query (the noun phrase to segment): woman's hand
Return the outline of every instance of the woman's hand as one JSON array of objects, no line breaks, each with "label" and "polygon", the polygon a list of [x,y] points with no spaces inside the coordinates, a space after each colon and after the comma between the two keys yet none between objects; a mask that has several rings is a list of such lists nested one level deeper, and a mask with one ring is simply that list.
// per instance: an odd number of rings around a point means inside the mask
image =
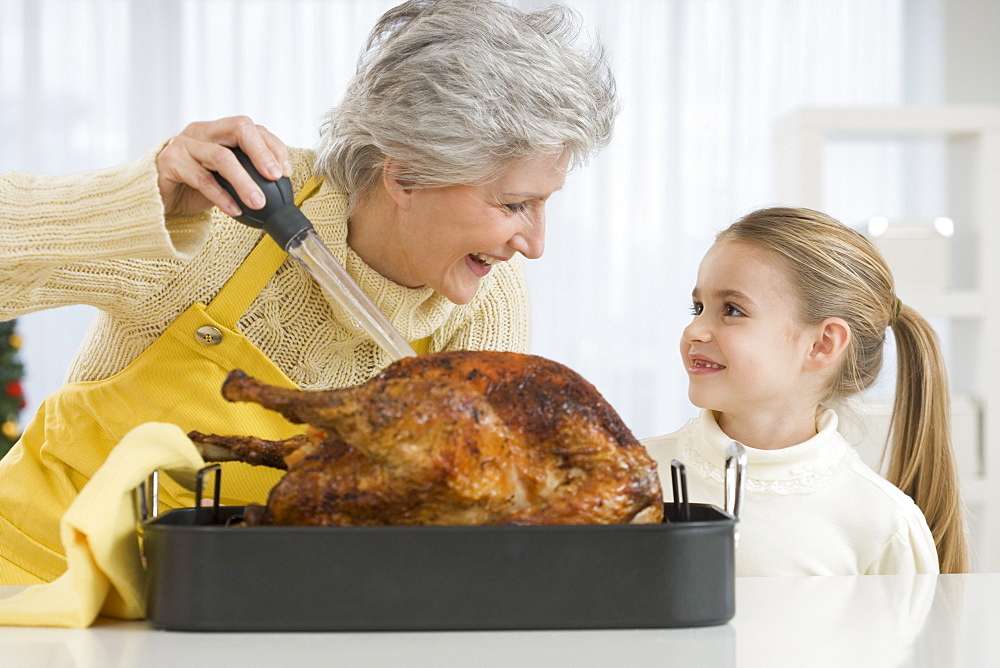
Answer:
[{"label": "woman's hand", "polygon": [[262,175],[273,180],[291,175],[291,164],[286,146],[266,129],[243,115],[213,121],[192,123],[170,141],[157,156],[156,162],[159,175],[158,183],[167,216],[200,213],[215,205],[231,216],[239,215],[240,209],[234,200],[218,183],[211,172],[218,172],[232,185],[243,201],[251,208],[260,209],[264,204],[264,196],[241,165],[229,147],[239,146],[251,159],[254,165]]}]

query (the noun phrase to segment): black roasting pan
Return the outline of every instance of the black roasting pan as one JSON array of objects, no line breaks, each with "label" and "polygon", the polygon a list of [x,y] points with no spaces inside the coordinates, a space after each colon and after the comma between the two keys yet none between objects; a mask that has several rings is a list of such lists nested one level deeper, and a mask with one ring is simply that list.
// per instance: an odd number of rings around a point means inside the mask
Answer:
[{"label": "black roasting pan", "polygon": [[171,511],[143,523],[149,601],[148,620],[161,629],[200,631],[343,631],[651,628],[708,626],[727,623],[734,615],[734,562],[736,517],[714,505],[690,504],[690,516],[679,517],[679,506],[666,503],[667,521],[653,525],[338,527],[226,526],[243,512],[243,507],[191,508]]}]

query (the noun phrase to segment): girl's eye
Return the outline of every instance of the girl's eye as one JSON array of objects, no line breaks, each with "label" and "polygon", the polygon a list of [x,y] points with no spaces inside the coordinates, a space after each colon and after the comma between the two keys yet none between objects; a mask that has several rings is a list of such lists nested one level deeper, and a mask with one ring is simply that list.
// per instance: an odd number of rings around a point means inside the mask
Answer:
[{"label": "girl's eye", "polygon": [[691,314],[694,316],[700,315],[703,312],[704,308],[703,304],[696,302],[690,307]]},{"label": "girl's eye", "polygon": [[745,315],[740,308],[732,304],[727,303],[725,306],[725,316],[743,316]]},{"label": "girl's eye", "polygon": [[518,202],[516,203],[509,203],[504,205],[507,209],[514,213],[520,213],[524,211],[527,207],[526,202]]}]

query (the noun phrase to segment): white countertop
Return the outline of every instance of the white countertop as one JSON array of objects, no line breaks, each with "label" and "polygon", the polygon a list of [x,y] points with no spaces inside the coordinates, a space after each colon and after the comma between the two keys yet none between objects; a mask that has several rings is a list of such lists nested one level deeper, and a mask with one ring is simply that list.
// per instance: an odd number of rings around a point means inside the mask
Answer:
[{"label": "white countertop", "polygon": [[[123,622],[102,618],[88,630],[0,626],[0,665],[5,668],[209,666],[216,667],[277,666],[621,666],[642,664],[711,667],[845,666],[854,667],[928,666],[934,668],[1000,666],[1000,642],[991,634],[1000,628],[1000,573],[971,575],[780,578],[737,578],[735,618],[726,625],[705,628],[652,630],[357,633],[204,633],[155,630],[143,622]],[[0,587],[0,597],[16,592],[21,587]]]}]

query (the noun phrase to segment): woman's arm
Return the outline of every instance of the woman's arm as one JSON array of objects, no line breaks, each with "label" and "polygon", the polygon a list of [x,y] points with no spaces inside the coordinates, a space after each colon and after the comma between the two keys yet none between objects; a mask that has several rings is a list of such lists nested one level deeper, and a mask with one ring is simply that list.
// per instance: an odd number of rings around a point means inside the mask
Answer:
[{"label": "woman's arm", "polygon": [[214,201],[232,209],[233,201],[219,186],[209,170],[218,170],[244,190],[257,189],[227,146],[240,145],[269,173],[281,174],[292,169],[287,148],[268,131],[243,117],[189,125],[183,132],[139,160],[107,169],[61,177],[14,173],[0,175],[0,319],[9,319],[30,311],[72,304],[88,304],[101,308],[120,306],[127,308],[129,301],[142,300],[144,294],[161,289],[180,264],[190,259],[201,249],[211,231],[209,212]]},{"label": "woman's arm", "polygon": [[[156,151],[152,151],[141,159],[112,168],[68,176],[58,177],[11,173],[0,176],[0,319],[9,319],[33,310],[78,303],[92,303],[87,294],[93,289],[106,289],[100,285],[106,280],[99,271],[91,276],[81,268],[119,259],[187,259],[195,253],[209,233],[208,215],[178,218],[166,225],[157,184]],[[71,272],[74,267],[81,267],[75,279],[64,281],[61,289],[52,282],[60,272]]]}]

